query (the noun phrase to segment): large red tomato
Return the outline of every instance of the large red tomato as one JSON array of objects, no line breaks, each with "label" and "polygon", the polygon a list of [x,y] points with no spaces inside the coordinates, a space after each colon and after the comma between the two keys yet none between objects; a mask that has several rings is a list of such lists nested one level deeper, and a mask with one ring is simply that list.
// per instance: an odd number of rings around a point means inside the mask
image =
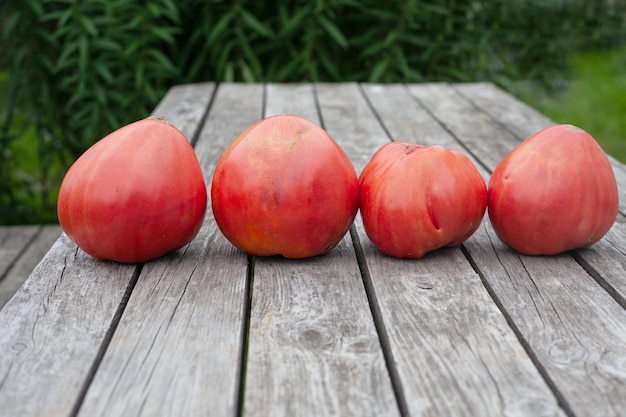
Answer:
[{"label": "large red tomato", "polygon": [[468,157],[457,151],[450,150],[438,145],[425,147],[421,145],[402,142],[392,142],[381,147],[373,156],[360,175],[360,208],[364,226],[368,237],[383,253],[400,258],[420,258],[428,252],[442,247],[459,245],[473,234],[480,224],[486,208],[486,183]]},{"label": "large red tomato", "polygon": [[618,192],[614,173],[606,155],[593,138],[582,129],[569,125],[554,125],[538,132],[524,141],[503,158],[494,171],[489,181],[488,202],[488,214],[494,229],[503,242],[522,253],[532,255],[551,255],[577,248],[590,246],[604,236],[615,221],[618,209]]},{"label": "large red tomato", "polygon": [[150,260],[182,247],[191,241],[199,231],[206,211],[207,191],[202,172],[193,149],[182,133],[162,118],[151,117],[125,126],[113,132],[96,143],[77,159],[65,175],[58,195],[58,216],[60,224],[67,235],[82,249],[93,257],[127,263],[136,263]]},{"label": "large red tomato", "polygon": [[305,118],[294,115],[276,115],[255,123],[237,137],[228,147],[219,160],[213,175],[211,194],[212,206],[215,219],[221,231],[232,244],[249,254],[261,256],[280,255],[289,258],[305,258],[325,253],[338,244],[353,223],[358,207],[358,181],[355,170],[346,154],[332,138],[320,127]]}]

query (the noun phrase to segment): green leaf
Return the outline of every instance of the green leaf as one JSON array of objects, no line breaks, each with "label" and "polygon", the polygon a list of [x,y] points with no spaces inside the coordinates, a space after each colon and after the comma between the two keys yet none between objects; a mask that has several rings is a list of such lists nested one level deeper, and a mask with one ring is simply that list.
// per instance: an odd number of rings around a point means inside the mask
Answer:
[{"label": "green leaf", "polygon": [[269,27],[243,8],[239,8],[239,12],[242,19],[246,26],[253,30],[256,33],[264,37],[270,38],[274,36],[274,32]]},{"label": "green leaf", "polygon": [[282,20],[281,18],[282,28],[280,32],[280,36],[289,36],[293,32],[297,31],[302,28],[303,23],[307,17],[310,17],[311,9],[308,3],[303,7],[298,9],[293,15],[289,16],[285,16]]},{"label": "green leaf", "polygon": [[81,16],[80,21],[81,27],[90,35],[94,37],[98,37],[98,31],[95,25],[92,20],[85,16]]},{"label": "green leaf", "polygon": [[159,71],[160,70],[167,72],[176,73],[176,68],[169,58],[161,51],[156,49],[147,49],[146,55],[151,58],[156,64],[160,65]]},{"label": "green leaf", "polygon": [[234,15],[232,12],[227,12],[229,13],[224,14],[213,27],[207,38],[207,42],[212,45],[215,44],[217,38],[222,35],[230,24],[233,19]]},{"label": "green leaf", "polygon": [[258,81],[256,78],[254,73],[250,67],[245,61],[241,60],[239,62],[239,66],[241,70],[242,76],[242,80],[245,82],[252,83]]},{"label": "green leaf", "polygon": [[382,60],[378,62],[377,62],[372,69],[368,77],[368,82],[374,83],[379,82],[382,76],[387,70],[389,66],[389,61],[387,60]]},{"label": "green leaf", "polygon": [[341,48],[346,49],[349,47],[349,43],[337,26],[323,16],[319,16],[318,19],[319,24],[326,30],[326,32]]},{"label": "green leaf", "polygon": [[55,72],[58,72],[66,68],[76,66],[76,55],[78,48],[78,42],[71,42],[65,44],[63,49],[61,51],[55,64]]},{"label": "green leaf", "polygon": [[170,45],[175,45],[174,28],[158,26],[154,25],[149,27],[149,32],[152,36],[152,37],[160,39]]},{"label": "green leaf", "polygon": [[322,66],[326,72],[328,72],[330,76],[330,81],[340,81],[341,77],[338,65],[340,65],[338,61],[329,56],[325,54],[320,54],[319,59]]},{"label": "green leaf", "polygon": [[79,36],[78,43],[79,59],[78,63],[79,69],[79,73],[82,78],[86,77],[87,68],[89,53],[89,41],[86,35]]},{"label": "green leaf", "polygon": [[180,18],[180,14],[177,1],[172,0],[161,0],[161,7],[163,10],[163,14],[175,23],[179,23],[181,22]]},{"label": "green leaf", "polygon": [[93,39],[91,42],[94,48],[100,50],[104,51],[117,52],[122,52],[122,46],[117,42],[112,39],[104,37],[99,37],[101,38]]},{"label": "green leaf", "polygon": [[108,84],[112,84],[116,81],[109,69],[105,62],[99,61],[97,61],[93,64],[95,72]]}]

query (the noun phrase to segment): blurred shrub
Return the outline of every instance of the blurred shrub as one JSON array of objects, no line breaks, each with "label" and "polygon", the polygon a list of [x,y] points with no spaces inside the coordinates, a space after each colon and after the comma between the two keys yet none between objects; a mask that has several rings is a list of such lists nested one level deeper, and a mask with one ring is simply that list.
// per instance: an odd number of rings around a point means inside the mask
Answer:
[{"label": "blurred shrub", "polygon": [[[170,85],[198,81],[326,81],[415,82],[430,80],[464,81],[491,80],[505,87],[515,79],[533,79],[549,84],[559,77],[565,66],[568,49],[592,46],[614,46],[626,40],[624,21],[625,0],[588,1],[580,0],[359,0],[281,0],[274,2],[241,0],[7,0],[0,2],[1,49],[0,60],[0,100],[0,223],[35,222],[54,218],[55,192],[68,165],[96,140],[120,126],[148,115]],[[38,160],[32,173],[20,176],[15,164],[17,138],[24,142],[26,131],[33,132],[31,142]],[[36,218],[27,218],[33,213],[17,209],[25,201],[41,205]]]}]

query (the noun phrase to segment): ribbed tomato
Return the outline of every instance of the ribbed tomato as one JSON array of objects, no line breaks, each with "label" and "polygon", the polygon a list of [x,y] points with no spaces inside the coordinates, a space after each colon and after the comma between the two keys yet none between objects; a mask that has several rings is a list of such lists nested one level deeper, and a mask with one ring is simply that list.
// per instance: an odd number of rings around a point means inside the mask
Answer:
[{"label": "ribbed tomato", "polygon": [[228,147],[219,160],[213,175],[211,193],[212,208],[217,225],[225,236],[233,245],[250,254],[259,256],[280,255],[289,258],[305,258],[325,253],[337,245],[353,223],[358,209],[358,179],[354,168],[344,151],[323,129],[305,118],[294,115],[276,115],[264,119],[252,125],[238,136]]},{"label": "ribbed tomato", "polygon": [[439,146],[425,146],[403,142],[392,142],[381,147],[373,156],[360,175],[360,209],[366,233],[375,246],[384,253],[399,258],[419,258],[429,252],[442,247],[459,245],[473,234],[480,224],[486,208],[486,183],[472,162],[462,153]]},{"label": "ribbed tomato", "polygon": [[118,129],[97,142],[75,161],[64,177],[58,196],[58,218],[63,230],[83,250],[95,258],[112,260],[127,263],[136,263],[150,260],[182,247],[191,241],[199,231],[206,211],[207,199],[206,186],[198,160],[191,145],[181,132],[163,118],[149,117]]},{"label": "ribbed tomato", "polygon": [[503,242],[522,253],[532,255],[550,255],[594,244],[606,234],[616,219],[618,208],[618,192],[615,176],[607,156],[593,138],[582,129],[569,125],[554,125],[536,133],[515,148],[501,160],[490,178],[488,196],[488,215],[495,231]]}]

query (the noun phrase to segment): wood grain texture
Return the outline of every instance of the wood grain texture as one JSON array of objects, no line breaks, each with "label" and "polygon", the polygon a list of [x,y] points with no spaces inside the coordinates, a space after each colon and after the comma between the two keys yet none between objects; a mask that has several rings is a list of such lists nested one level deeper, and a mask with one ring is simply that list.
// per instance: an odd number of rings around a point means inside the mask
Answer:
[{"label": "wood grain texture", "polygon": [[212,82],[180,85],[171,88],[159,103],[151,114],[162,116],[170,120],[192,143],[196,134],[199,133],[198,129],[206,113],[216,85]]},{"label": "wood grain texture", "polygon": [[[626,361],[626,312],[569,254],[547,257],[529,257],[520,255],[502,245],[488,222],[483,220],[483,225],[465,245],[473,262],[514,329],[523,342],[567,411],[578,416],[623,416],[626,409],[626,376],[624,365]],[[490,169],[519,141],[483,111],[474,118],[466,117],[477,108],[450,86],[441,86],[434,95],[433,85],[413,85],[410,90],[456,138],[473,149],[476,157],[484,161]],[[501,147],[492,146],[496,141]]]},{"label": "wood grain texture", "polygon": [[[197,239],[179,251],[140,266],[97,261],[84,254],[63,233],[0,313],[0,417],[52,416],[320,416],[593,416],[626,417],[626,247],[626,217],[620,215],[613,229],[593,248],[551,257],[523,257],[500,243],[486,216],[477,232],[459,248],[440,249],[419,260],[399,260],[382,255],[368,240],[359,215],[349,235],[328,254],[310,259],[256,258],[254,262],[227,242],[217,227],[209,209]],[[230,141],[264,115],[296,112],[322,125],[350,156],[358,174],[378,148],[393,139],[442,144],[468,154],[486,179],[501,157],[533,130],[551,121],[491,84],[261,84],[202,83],[173,87],[154,111],[170,119],[193,142],[209,187],[216,161]],[[54,231],[35,226],[0,232],[0,277],[9,283],[43,247],[44,234],[54,242]],[[620,184],[626,182],[626,166],[612,160]]]},{"label": "wood grain texture", "polygon": [[5,226],[0,227],[0,285],[7,273],[18,259],[29,244],[35,237],[39,231],[39,226],[32,225]]},{"label": "wood grain texture", "polygon": [[245,416],[398,416],[398,410],[354,254],[347,237],[340,244],[325,256],[302,260],[288,260],[281,258],[256,258],[246,385]]},{"label": "wood grain texture", "polygon": [[[616,222],[604,238],[590,249],[577,251],[575,255],[579,261],[613,296],[622,306],[626,309],[626,216],[626,167],[609,156],[616,176],[620,198],[620,213],[617,217]],[[545,116],[514,98],[502,90],[489,83],[457,84],[453,87],[482,110],[487,113],[517,136],[520,141],[553,123]]]},{"label": "wood grain texture", "polygon": [[64,234],[53,246],[25,283],[0,312],[0,400],[2,415],[14,417],[29,416],[68,416],[74,407],[92,366],[135,271],[135,266],[94,260],[76,247]]},{"label": "wood grain texture", "polygon": [[[303,260],[289,260],[279,257],[257,258],[255,262],[244,410],[246,416],[398,416],[398,410],[364,289],[354,251],[345,237],[338,246],[325,255]],[[303,115],[319,125],[312,85],[281,86],[269,84],[266,97],[266,116],[278,113],[293,113]]]},{"label": "wood grain texture", "polygon": [[[240,374],[246,301],[248,297],[247,282],[247,256],[236,249],[220,234],[209,207],[201,232],[184,250],[145,264],[122,318],[80,410],[80,416],[206,416],[236,416],[238,408]],[[201,157],[205,178],[209,179],[218,157],[234,136],[261,117],[263,86],[247,86],[232,84],[221,84],[196,146],[196,151]]]},{"label": "wood grain texture", "polygon": [[[491,83],[468,83],[464,84],[455,84],[454,88],[482,110],[487,113],[518,137],[519,141],[524,140],[540,130],[556,123],[544,115]],[[607,155],[616,175],[620,200],[620,211],[626,216],[626,165],[618,161],[610,155]]]},{"label": "wood grain texture", "polygon": [[264,112],[264,117],[267,117],[278,114],[294,114],[302,116],[310,120],[319,125],[320,123],[318,110],[316,104],[314,93],[314,85],[309,83],[295,84],[288,83],[284,84],[271,83],[266,85],[266,102]]},{"label": "wood grain texture", "polygon": [[316,91],[318,98],[323,126],[339,144],[349,156],[355,168],[358,176],[377,148],[389,142],[389,137],[366,102],[362,93],[356,83],[343,83],[341,84],[316,84]]},{"label": "wood grain texture", "polygon": [[[70,415],[80,404],[82,394],[91,377],[91,372],[98,364],[101,347],[105,346],[124,301],[124,297],[134,280],[137,267],[109,262],[95,261],[79,249],[63,234],[25,283],[0,313],[0,402],[3,413],[11,417],[26,416]],[[188,93],[188,89],[177,89],[169,95],[169,102],[181,105]],[[176,125],[184,124],[182,120],[178,120],[175,112],[165,115]],[[192,136],[196,133],[189,126],[186,134]],[[195,124],[199,125],[201,118],[197,118]]]},{"label": "wood grain texture", "polygon": [[458,139],[461,132],[463,133],[461,142],[468,152],[475,156],[486,167],[491,170],[495,167],[504,155],[519,143],[519,139],[512,133],[500,124],[493,123],[493,120],[489,114],[480,111],[450,85],[445,83],[423,83],[409,86],[409,92],[450,132]]},{"label": "wood grain texture", "polygon": [[567,409],[577,416],[623,416],[626,409],[626,311],[602,288],[567,254],[550,257],[534,257],[522,256],[503,246],[488,222],[484,222],[482,226],[466,247],[478,269],[516,330],[526,344]]},{"label": "wood grain texture", "polygon": [[[552,393],[483,285],[481,280],[459,248],[440,249],[419,260],[401,260],[381,255],[362,233],[361,238],[364,255],[380,307],[389,339],[411,415],[470,416],[549,416],[564,415]],[[463,146],[410,95],[404,85],[363,85],[363,89],[379,119],[392,138],[427,145],[441,145],[467,154]]]},{"label": "wood grain texture", "polygon": [[[26,280],[35,267],[42,259],[46,253],[60,236],[62,231],[59,225],[45,225],[43,226],[36,226],[37,232],[29,242],[27,247],[23,251],[15,260],[12,266],[7,271],[0,282],[0,310],[4,306]],[[0,245],[5,245],[5,241]],[[13,245],[12,241],[9,245]]]}]

